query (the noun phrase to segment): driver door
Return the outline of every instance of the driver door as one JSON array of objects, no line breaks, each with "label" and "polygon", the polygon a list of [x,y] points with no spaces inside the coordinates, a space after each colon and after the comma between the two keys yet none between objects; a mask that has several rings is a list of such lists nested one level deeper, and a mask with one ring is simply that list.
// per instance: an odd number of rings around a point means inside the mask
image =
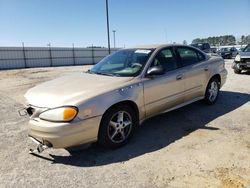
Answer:
[{"label": "driver door", "polygon": [[165,73],[162,75],[153,76],[147,77],[144,83],[144,99],[146,114],[147,118],[161,112],[165,111],[180,104],[184,102],[184,89],[183,72],[180,68],[180,66],[175,56],[172,48],[166,48],[159,51],[155,58],[150,67],[157,66],[161,66],[165,69]]}]

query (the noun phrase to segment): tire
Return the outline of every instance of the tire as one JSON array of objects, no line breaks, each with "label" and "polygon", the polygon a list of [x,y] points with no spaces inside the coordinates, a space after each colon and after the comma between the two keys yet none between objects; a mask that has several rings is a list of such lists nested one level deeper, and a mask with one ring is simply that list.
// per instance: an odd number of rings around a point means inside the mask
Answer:
[{"label": "tire", "polygon": [[215,103],[217,100],[219,94],[220,84],[217,78],[212,78],[209,82],[207,86],[207,87],[204,100],[206,103],[210,105]]},{"label": "tire", "polygon": [[236,63],[234,68],[234,72],[237,74],[240,74],[242,70],[241,71],[239,63]]},{"label": "tire", "polygon": [[99,131],[98,138],[98,143],[107,148],[117,148],[122,146],[126,144],[129,140],[133,134],[135,128],[137,124],[137,117],[135,112],[130,106],[126,105],[118,105],[105,112],[105,113],[102,119]]},{"label": "tire", "polygon": [[241,74],[241,70],[240,70],[236,68],[235,70],[234,68],[234,73],[239,74]]}]

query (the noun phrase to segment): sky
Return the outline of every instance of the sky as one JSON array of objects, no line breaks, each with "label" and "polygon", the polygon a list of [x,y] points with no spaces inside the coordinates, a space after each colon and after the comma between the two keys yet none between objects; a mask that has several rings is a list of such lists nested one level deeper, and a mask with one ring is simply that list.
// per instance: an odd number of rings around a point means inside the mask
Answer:
[{"label": "sky", "polygon": [[[109,0],[110,37],[111,41],[111,47],[113,47],[113,34],[112,30],[116,30],[116,46],[121,47],[128,47],[145,44],[182,43],[184,39],[190,44],[194,38],[205,38],[211,36],[216,36],[232,34],[237,37],[250,34],[250,0],[147,0]],[[93,45],[98,46],[107,46],[107,38],[106,17],[105,0],[0,0],[0,46],[21,46],[23,41],[26,46],[45,46],[49,43],[53,46],[72,46],[72,42],[76,47],[84,47]]]}]

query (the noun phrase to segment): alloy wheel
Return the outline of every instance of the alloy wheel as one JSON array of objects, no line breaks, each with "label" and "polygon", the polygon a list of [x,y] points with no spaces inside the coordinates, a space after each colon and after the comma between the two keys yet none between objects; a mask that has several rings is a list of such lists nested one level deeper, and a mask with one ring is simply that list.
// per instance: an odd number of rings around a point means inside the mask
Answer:
[{"label": "alloy wheel", "polygon": [[125,111],[118,111],[118,112],[114,114],[111,118],[109,122],[108,129],[108,136],[110,140],[114,143],[120,143],[127,139],[127,138],[130,134],[132,127],[132,118],[130,114]]},{"label": "alloy wheel", "polygon": [[215,101],[216,98],[218,94],[218,83],[216,81],[212,81],[214,82],[211,82],[209,90],[208,89],[209,95],[209,99],[211,102]]}]

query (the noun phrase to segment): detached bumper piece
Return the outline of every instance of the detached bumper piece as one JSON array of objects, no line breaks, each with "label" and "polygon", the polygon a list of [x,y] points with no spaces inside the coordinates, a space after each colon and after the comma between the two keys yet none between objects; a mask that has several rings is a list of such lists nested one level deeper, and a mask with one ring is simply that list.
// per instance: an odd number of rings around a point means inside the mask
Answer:
[{"label": "detached bumper piece", "polygon": [[45,150],[52,147],[52,144],[46,141],[44,141],[40,142],[40,141],[30,136],[29,137],[30,139],[37,144],[37,145],[36,149],[30,149],[29,152],[31,154],[37,154],[37,153],[39,154],[43,152]]}]

